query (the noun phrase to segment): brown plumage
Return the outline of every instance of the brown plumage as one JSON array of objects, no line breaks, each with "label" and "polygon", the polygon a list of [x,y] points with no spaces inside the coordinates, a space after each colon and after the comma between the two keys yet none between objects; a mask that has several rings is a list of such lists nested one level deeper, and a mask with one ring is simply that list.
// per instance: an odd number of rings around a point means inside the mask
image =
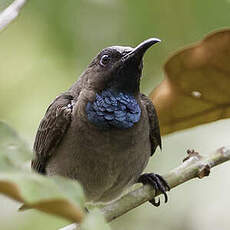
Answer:
[{"label": "brown plumage", "polygon": [[[145,174],[140,176],[150,157],[154,153],[157,146],[161,146],[161,140],[157,114],[151,101],[143,94],[139,93],[139,87],[143,64],[142,59],[146,50],[160,40],[150,39],[138,45],[135,49],[128,47],[109,47],[99,53],[79,79],[69,90],[56,98],[48,108],[39,126],[34,144],[34,157],[32,161],[32,168],[39,173],[50,175],[61,175],[77,180],[82,184],[88,200],[96,202],[107,202],[117,198],[129,186],[137,182],[150,183],[157,189],[161,190],[167,199],[165,191],[169,188],[166,182],[158,174]],[[151,202],[156,205],[159,203]]]}]

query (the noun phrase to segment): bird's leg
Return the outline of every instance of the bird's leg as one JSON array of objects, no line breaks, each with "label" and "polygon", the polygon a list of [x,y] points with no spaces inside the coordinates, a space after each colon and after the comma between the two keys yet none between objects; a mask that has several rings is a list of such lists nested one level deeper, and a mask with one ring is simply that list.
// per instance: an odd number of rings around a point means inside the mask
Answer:
[{"label": "bird's leg", "polygon": [[[163,194],[165,199],[165,204],[168,200],[168,197],[166,193],[166,191],[170,191],[170,187],[166,181],[163,177],[157,174],[151,173],[144,173],[146,174],[142,174],[138,179],[137,183],[149,184],[153,186],[155,190],[155,196],[157,193],[157,191],[159,191]],[[149,202],[155,206],[158,207],[160,204],[160,198],[156,203],[155,198],[149,201]]]}]

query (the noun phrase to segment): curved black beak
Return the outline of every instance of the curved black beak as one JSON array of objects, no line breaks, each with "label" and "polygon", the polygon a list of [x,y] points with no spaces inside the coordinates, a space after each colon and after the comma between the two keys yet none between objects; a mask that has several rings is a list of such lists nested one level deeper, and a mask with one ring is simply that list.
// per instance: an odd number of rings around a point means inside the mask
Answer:
[{"label": "curved black beak", "polygon": [[122,57],[123,61],[125,62],[129,60],[134,58],[135,59],[141,61],[146,51],[153,45],[159,42],[161,42],[161,40],[157,38],[151,38],[146,40],[141,43],[136,47],[129,53]]},{"label": "curved black beak", "polygon": [[111,83],[112,87],[120,91],[125,91],[134,94],[139,92],[140,79],[142,74],[143,65],[143,61],[142,60],[145,53],[151,46],[159,42],[160,42],[160,40],[156,38],[151,38],[149,39],[144,41],[134,48],[129,48],[123,56],[116,62],[110,70],[110,74],[115,75],[114,79],[116,79]]}]

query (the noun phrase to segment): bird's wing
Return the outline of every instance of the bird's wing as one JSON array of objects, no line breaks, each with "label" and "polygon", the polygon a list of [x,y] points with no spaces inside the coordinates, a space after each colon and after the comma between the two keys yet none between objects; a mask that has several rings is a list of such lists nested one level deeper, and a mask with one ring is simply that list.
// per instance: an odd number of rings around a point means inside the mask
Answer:
[{"label": "bird's wing", "polygon": [[70,124],[72,119],[73,100],[73,96],[69,93],[63,93],[55,99],[52,103],[48,108],[45,115],[40,124],[37,132],[33,148],[34,154],[34,158],[31,163],[31,168],[40,173],[45,174],[45,170],[46,164],[49,159],[52,155],[53,152],[62,139]]},{"label": "bird's wing", "polygon": [[145,107],[147,111],[149,119],[150,129],[150,133],[151,151],[151,156],[153,155],[158,145],[160,148],[162,147],[161,142],[161,137],[160,132],[159,123],[156,111],[154,107],[154,106],[151,101],[146,95],[142,94],[141,95],[141,100]]}]

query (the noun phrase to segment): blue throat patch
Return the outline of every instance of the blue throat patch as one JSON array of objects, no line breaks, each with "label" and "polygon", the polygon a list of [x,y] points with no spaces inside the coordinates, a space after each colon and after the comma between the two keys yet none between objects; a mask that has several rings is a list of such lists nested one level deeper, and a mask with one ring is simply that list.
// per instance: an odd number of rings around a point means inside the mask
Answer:
[{"label": "blue throat patch", "polygon": [[94,102],[88,102],[86,106],[86,111],[89,121],[98,127],[106,129],[107,128],[113,127],[121,129],[126,129],[131,127],[140,120],[141,110],[137,102],[133,96],[122,92],[116,92],[111,89],[106,89],[108,90],[103,90],[101,94],[96,94],[96,98]]}]

